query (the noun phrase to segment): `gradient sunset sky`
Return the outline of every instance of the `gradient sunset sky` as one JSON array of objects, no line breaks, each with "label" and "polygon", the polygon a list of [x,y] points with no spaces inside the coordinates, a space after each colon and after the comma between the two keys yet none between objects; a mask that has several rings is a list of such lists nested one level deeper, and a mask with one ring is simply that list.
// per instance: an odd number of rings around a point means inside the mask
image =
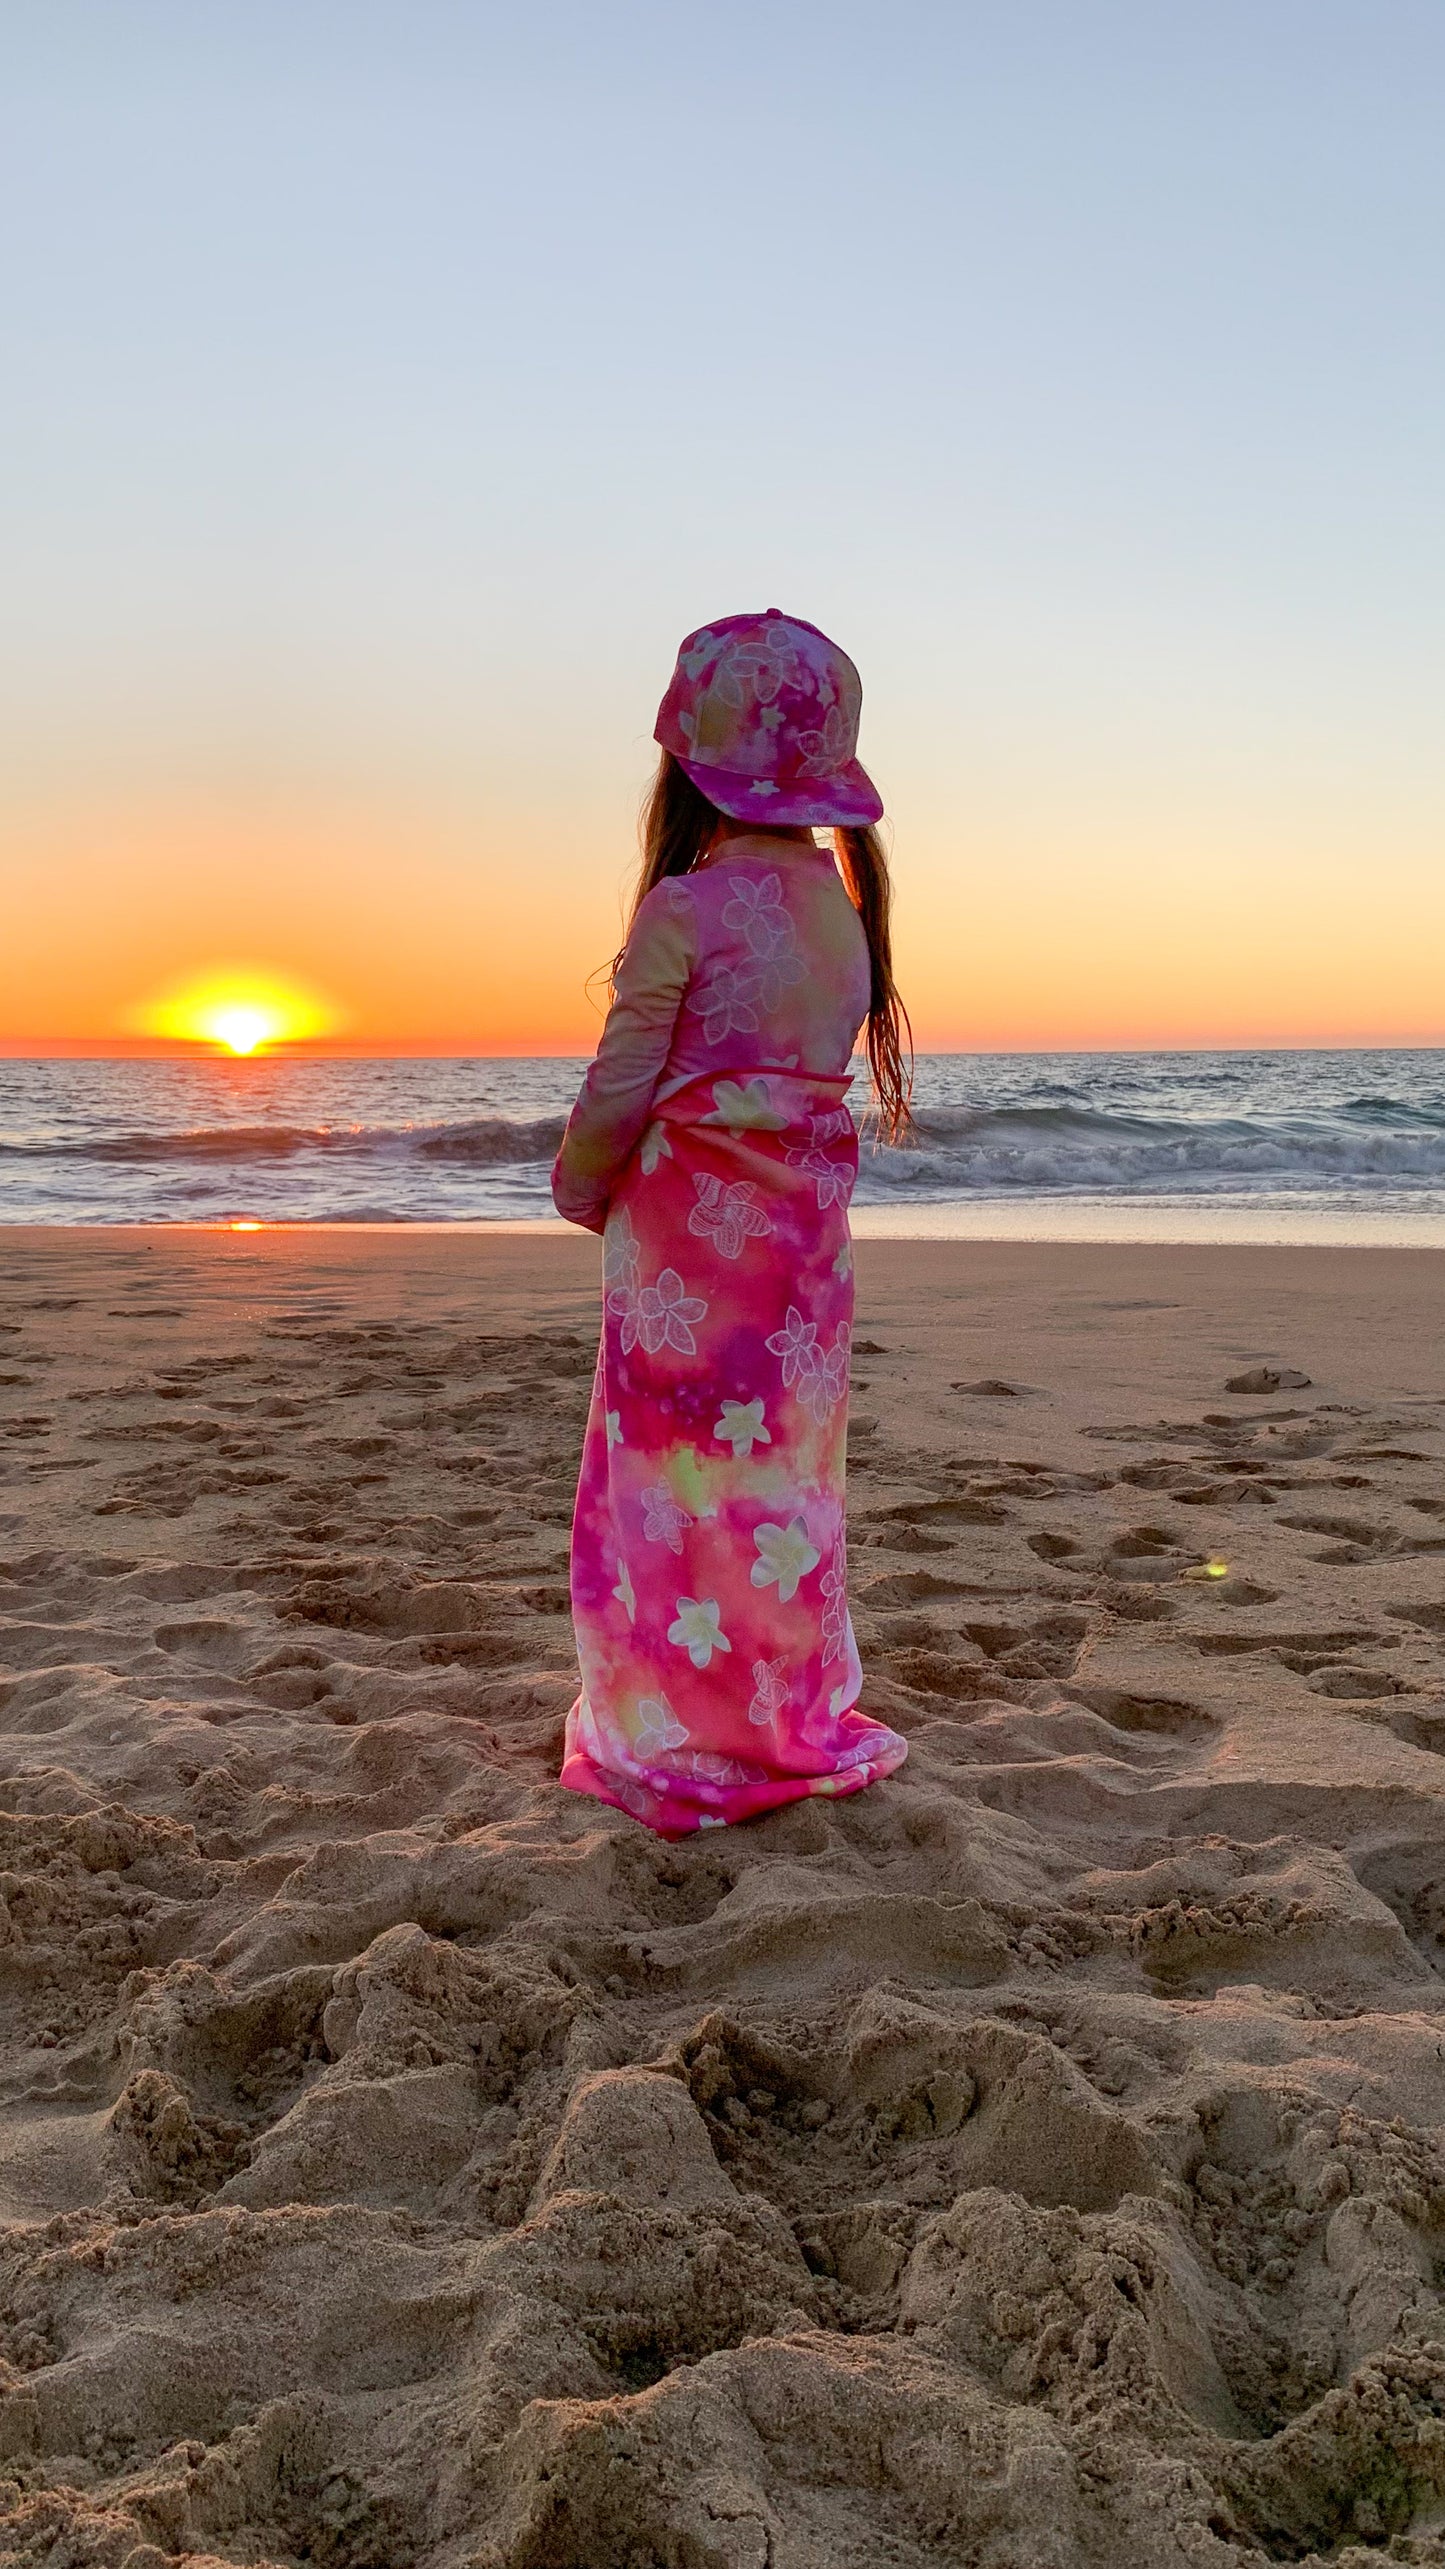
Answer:
[{"label": "gradient sunset sky", "polygon": [[599,1024],[583,983],[616,945],[654,714],[680,634],[715,614],[775,604],[815,620],[853,652],[865,680],[863,744],[894,825],[900,976],[921,1045],[973,1049],[1445,1042],[1445,296],[1445,14],[1438,0],[737,0],[700,9],[640,0],[50,0],[8,10],[0,40],[0,359],[4,375],[0,1052],[126,1051],[143,1006],[204,971],[280,973],[332,1003],[335,1049],[451,1053],[584,1052]]}]

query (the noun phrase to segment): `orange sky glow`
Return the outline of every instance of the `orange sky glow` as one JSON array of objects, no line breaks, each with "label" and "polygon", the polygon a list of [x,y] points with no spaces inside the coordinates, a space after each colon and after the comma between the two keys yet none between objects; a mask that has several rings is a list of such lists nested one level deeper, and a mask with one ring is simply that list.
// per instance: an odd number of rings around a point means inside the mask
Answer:
[{"label": "orange sky glow", "polygon": [[[624,798],[588,813],[542,809],[517,817],[333,806],[237,811],[201,801],[121,810],[32,812],[11,836],[19,855],[0,979],[0,1051],[14,1055],[139,1055],[225,1048],[195,996],[226,984],[234,1007],[283,996],[259,1048],[342,1054],[584,1054],[600,1027],[598,974],[619,937],[633,854]],[[1370,865],[1365,815],[1318,814],[1309,845],[1281,854],[1268,813],[1248,825],[1206,812],[1179,819],[1095,810],[1010,812],[1002,795],[960,832],[926,808],[900,813],[895,840],[898,970],[921,1050],[1025,1050],[1437,1043],[1445,1039],[1445,900],[1425,846]]]}]

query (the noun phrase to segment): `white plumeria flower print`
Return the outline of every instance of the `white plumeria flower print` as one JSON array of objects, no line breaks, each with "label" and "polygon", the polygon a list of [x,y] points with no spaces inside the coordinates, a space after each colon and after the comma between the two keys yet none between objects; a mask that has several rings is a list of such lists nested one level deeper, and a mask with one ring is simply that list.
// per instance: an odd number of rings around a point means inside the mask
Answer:
[{"label": "white plumeria flower print", "polygon": [[694,1779],[715,1787],[734,1786],[758,1780],[758,1772],[741,1761],[729,1758],[717,1752],[693,1751],[681,1765]]},{"label": "white plumeria flower print", "polygon": [[785,1129],[787,1120],[774,1106],[769,1082],[759,1075],[742,1083],[721,1078],[713,1084],[714,1112],[703,1118],[704,1123],[721,1123],[731,1131]]},{"label": "white plumeria flower print", "polygon": [[838,1757],[839,1768],[845,1768],[865,1764],[888,1749],[890,1742],[889,1734],[883,1730],[866,1734]]},{"label": "white plumeria flower print", "polygon": [[722,911],[723,924],[739,932],[752,953],[763,961],[796,944],[795,926],[783,903],[781,879],[775,872],[758,880],[733,874],[726,878],[731,897]]},{"label": "white plumeria flower print", "polygon": [[700,1669],[707,1667],[714,1653],[730,1653],[732,1645],[720,1628],[720,1605],[716,1599],[697,1600],[689,1597],[678,1597],[676,1601],[676,1617],[668,1630],[668,1640],[675,1646],[686,1650],[694,1667]]},{"label": "white plumeria flower print", "polygon": [[618,1559],[619,1580],[610,1593],[624,1606],[629,1624],[636,1624],[636,1595],[628,1566],[625,1560]]},{"label": "white plumeria flower print", "polygon": [[731,1444],[734,1460],[748,1458],[754,1443],[771,1445],[772,1437],[764,1422],[764,1401],[759,1397],[746,1403],[724,1398],[721,1413],[713,1428],[714,1439]]},{"label": "white plumeria flower print", "polygon": [[779,1007],[785,989],[806,978],[806,968],[802,958],[792,953],[782,952],[758,966],[757,983],[757,997],[764,1010],[773,1011]]},{"label": "white plumeria flower print", "polygon": [[770,630],[732,652],[713,675],[712,692],[738,709],[747,710],[750,690],[752,700],[763,707],[773,702],[784,684],[802,685],[809,675],[795,645],[785,636]]},{"label": "white plumeria flower print", "polygon": [[[643,1286],[636,1296],[636,1331],[647,1353],[656,1353],[665,1345],[687,1355],[697,1352],[692,1324],[704,1318],[708,1307],[706,1300],[687,1294],[682,1278],[674,1268],[663,1268],[654,1285]],[[624,1352],[630,1352],[624,1329]]]},{"label": "white plumeria flower print", "polygon": [[843,1399],[847,1391],[851,1332],[846,1323],[839,1326],[834,1347],[825,1353],[820,1349],[814,1350],[812,1367],[805,1371],[797,1386],[797,1399],[819,1427],[825,1426],[832,1411]]},{"label": "white plumeria flower print", "polygon": [[845,1655],[848,1620],[847,1590],[846,1539],[841,1532],[835,1542],[828,1569],[820,1582],[820,1592],[824,1600],[824,1610],[821,1620],[824,1665]]},{"label": "white plumeria flower print", "polygon": [[640,1278],[640,1246],[633,1231],[630,1215],[625,1207],[609,1218],[604,1235],[603,1276],[606,1312],[620,1321],[622,1353],[630,1353],[640,1335],[637,1308]]},{"label": "white plumeria flower print", "polygon": [[638,1289],[634,1286],[624,1286],[613,1289],[606,1296],[606,1310],[620,1322],[619,1338],[622,1354],[630,1354],[638,1342],[641,1326],[638,1311]]},{"label": "white plumeria flower print", "polygon": [[833,1348],[826,1351],[818,1345],[818,1325],[806,1321],[796,1307],[790,1305],[785,1328],[766,1339],[767,1349],[781,1358],[784,1387],[795,1387],[797,1400],[818,1426],[825,1426],[833,1409],[842,1401],[847,1389],[851,1330],[846,1322],[838,1327]]},{"label": "white plumeria flower print", "polygon": [[617,1795],[620,1802],[640,1820],[649,1825],[653,1824],[660,1806],[658,1797],[627,1775],[609,1765],[608,1772],[608,1785]]},{"label": "white plumeria flower print", "polygon": [[761,1658],[753,1663],[754,1692],[748,1708],[748,1716],[751,1723],[760,1726],[773,1723],[787,1702],[790,1690],[783,1676],[784,1660],[779,1657],[771,1660]]},{"label": "white plumeria flower print", "polygon": [[687,1354],[697,1353],[691,1325],[704,1317],[708,1307],[704,1299],[688,1295],[681,1277],[673,1267],[662,1270],[653,1285],[640,1285],[641,1252],[625,1207],[609,1223],[605,1236],[604,1279],[613,1283],[606,1297],[606,1311],[619,1321],[621,1352],[629,1355],[640,1340],[647,1353],[656,1353],[665,1345]]},{"label": "white plumeria flower print", "polygon": [[798,735],[798,748],[803,754],[798,764],[804,774],[832,775],[852,757],[856,735],[843,710],[835,704],[828,709],[820,729]]},{"label": "white plumeria flower print", "polygon": [[789,1305],[785,1327],[768,1338],[765,1343],[767,1350],[782,1360],[782,1379],[785,1387],[791,1387],[802,1373],[811,1373],[816,1365],[817,1325],[807,1321],[797,1307]]},{"label": "white plumeria flower print", "polygon": [[846,1207],[850,1201],[854,1183],[854,1172],[847,1163],[831,1160],[822,1152],[810,1151],[800,1156],[800,1163],[813,1179],[818,1207],[822,1211],[834,1206]]},{"label": "white plumeria flower print", "polygon": [[835,1205],[847,1207],[856,1178],[851,1159],[830,1158],[826,1145],[852,1137],[855,1130],[850,1113],[844,1108],[822,1115],[810,1117],[811,1140],[806,1146],[790,1148],[785,1155],[790,1166],[803,1168],[813,1180],[820,1211]]},{"label": "white plumeria flower print", "polygon": [[728,1184],[713,1173],[694,1172],[694,1185],[699,1199],[688,1214],[688,1231],[711,1240],[719,1255],[735,1261],[741,1254],[748,1239],[771,1235],[774,1225],[756,1201],[756,1182],[746,1179]]},{"label": "white plumeria flower print", "polygon": [[695,1522],[694,1518],[674,1500],[665,1482],[660,1481],[642,1492],[644,1516],[644,1538],[650,1542],[664,1542],[675,1555],[681,1555],[683,1548],[682,1533]]},{"label": "white plumeria flower print", "polygon": [[605,1414],[605,1429],[607,1446],[609,1450],[625,1442],[621,1424],[620,1409],[608,1409]]},{"label": "white plumeria flower print", "polygon": [[832,1274],[841,1279],[846,1278],[853,1270],[853,1258],[851,1244],[845,1241],[836,1255],[832,1265]]},{"label": "white plumeria flower print", "polygon": [[633,1230],[630,1214],[624,1206],[608,1219],[604,1235],[603,1273],[606,1284],[623,1288],[635,1287],[640,1273],[640,1247]]},{"label": "white plumeria flower print", "polygon": [[696,1824],[698,1829],[723,1827],[727,1825],[727,1821],[722,1814],[701,1812],[697,1815]]},{"label": "white plumeria flower print", "polygon": [[687,1729],[677,1718],[667,1698],[663,1696],[638,1700],[635,1748],[643,1759],[654,1759],[660,1754],[673,1751],[685,1745],[689,1736]]},{"label": "white plumeria flower print", "polygon": [[639,1161],[644,1174],[650,1176],[655,1173],[661,1159],[675,1157],[664,1123],[654,1120],[645,1131],[639,1145]]},{"label": "white plumeria flower print", "polygon": [[704,1039],[714,1046],[735,1032],[757,1032],[759,1027],[757,1007],[759,976],[755,970],[742,971],[720,963],[686,1004],[694,1013],[702,1015]]},{"label": "white plumeria flower print", "polygon": [[754,1541],[759,1557],[751,1566],[751,1585],[759,1588],[776,1583],[779,1603],[791,1603],[801,1579],[817,1566],[822,1556],[809,1540],[805,1519],[800,1515],[793,1517],[786,1527],[769,1523],[759,1524],[754,1531]]}]

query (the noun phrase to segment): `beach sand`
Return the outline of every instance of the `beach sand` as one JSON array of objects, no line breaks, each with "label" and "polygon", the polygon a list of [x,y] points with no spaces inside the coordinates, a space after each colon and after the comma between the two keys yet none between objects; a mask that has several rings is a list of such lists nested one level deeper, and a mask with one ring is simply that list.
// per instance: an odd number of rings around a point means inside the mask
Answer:
[{"label": "beach sand", "polygon": [[[674,1846],[551,1782],[574,1680],[566,1585],[569,1508],[595,1345],[597,1244],[573,1235],[12,1231],[0,1237],[0,1988],[0,2563],[150,2569],[179,2560],[415,2569],[1238,2569],[1251,2562],[1445,2562],[1445,1259],[1435,1252],[861,1243],[852,1473],[852,1594],[872,1705],[912,1741],[896,1782]],[[1232,1394],[1229,1380],[1265,1366],[1309,1381]]]}]

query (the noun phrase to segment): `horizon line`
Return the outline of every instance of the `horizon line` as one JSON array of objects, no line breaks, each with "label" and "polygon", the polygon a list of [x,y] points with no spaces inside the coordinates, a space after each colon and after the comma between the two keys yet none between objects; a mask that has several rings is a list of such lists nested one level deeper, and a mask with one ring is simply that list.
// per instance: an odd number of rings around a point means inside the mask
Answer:
[{"label": "horizon line", "polygon": [[[156,1061],[229,1064],[242,1069],[248,1064],[378,1060],[455,1061],[549,1061],[587,1063],[592,1052],[539,1049],[492,1051],[477,1046],[427,1050],[409,1044],[381,1043],[359,1047],[317,1043],[275,1044],[245,1055],[186,1042],[155,1042],[113,1050],[98,1049],[98,1040],[56,1038],[43,1050],[13,1048],[0,1040],[0,1062],[35,1063],[82,1061],[109,1063]],[[1444,1033],[1431,1037],[1293,1041],[1263,1038],[1244,1042],[1124,1042],[1105,1044],[918,1045],[914,1059],[1077,1058],[1318,1053],[1445,1052]]]}]

